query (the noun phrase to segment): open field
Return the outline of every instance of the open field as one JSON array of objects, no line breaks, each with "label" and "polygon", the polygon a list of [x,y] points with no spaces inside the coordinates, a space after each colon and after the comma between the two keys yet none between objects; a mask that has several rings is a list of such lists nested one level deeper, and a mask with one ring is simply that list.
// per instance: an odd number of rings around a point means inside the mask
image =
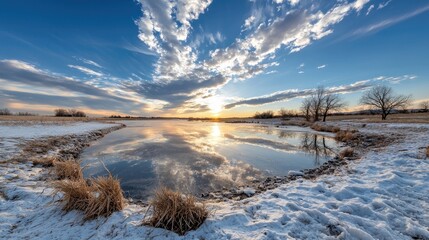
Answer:
[{"label": "open field", "polygon": [[425,113],[420,113],[400,114],[396,114],[388,115],[387,120],[381,120],[381,116],[379,115],[353,115],[333,116],[329,116],[326,121],[344,121],[346,120],[363,122],[380,123],[429,123],[429,112]]}]

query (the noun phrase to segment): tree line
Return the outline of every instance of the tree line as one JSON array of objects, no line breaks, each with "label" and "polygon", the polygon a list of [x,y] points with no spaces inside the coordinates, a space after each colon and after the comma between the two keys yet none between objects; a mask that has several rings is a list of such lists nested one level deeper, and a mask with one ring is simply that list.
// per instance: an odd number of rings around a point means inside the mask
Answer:
[{"label": "tree line", "polygon": [[[343,100],[339,94],[334,93],[328,89],[321,86],[316,89],[312,94],[304,99],[301,104],[300,112],[289,110],[281,109],[278,115],[283,118],[292,117],[304,117],[306,121],[321,121],[325,122],[327,117],[333,113],[337,113],[344,109],[348,105]],[[405,95],[395,94],[392,88],[384,85],[379,85],[373,87],[365,92],[360,99],[360,104],[367,106],[379,112],[382,120],[386,120],[387,116],[399,109],[405,109],[411,102],[411,95]],[[264,119],[265,118],[274,118],[275,116],[274,111],[266,111],[261,113],[257,112],[254,116],[254,118]],[[419,104],[420,110],[422,112],[429,112],[429,101],[425,101]]]},{"label": "tree line", "polygon": [[54,111],[54,115],[57,117],[87,117],[86,113],[82,111],[74,109],[65,109],[59,108],[61,109],[55,109]]}]

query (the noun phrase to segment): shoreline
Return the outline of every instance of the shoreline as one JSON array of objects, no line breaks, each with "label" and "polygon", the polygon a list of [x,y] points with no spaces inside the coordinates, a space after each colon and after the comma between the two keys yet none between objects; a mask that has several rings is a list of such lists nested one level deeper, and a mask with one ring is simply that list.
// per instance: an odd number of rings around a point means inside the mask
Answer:
[{"label": "shoreline", "polygon": [[[368,136],[380,132],[385,138],[375,139],[367,138],[373,147],[363,146],[358,160],[347,160],[347,164],[333,167],[335,173],[318,175],[314,178],[306,178],[299,176],[285,184],[276,178],[272,178],[275,187],[241,200],[223,199],[225,201],[206,200],[213,213],[200,228],[183,236],[161,229],[141,226],[141,221],[145,216],[147,208],[133,201],[128,201],[128,205],[123,211],[115,213],[110,217],[79,223],[81,213],[77,212],[63,213],[57,204],[53,204],[52,191],[47,186],[49,182],[49,170],[18,159],[13,163],[8,163],[11,169],[8,173],[0,176],[3,180],[0,189],[0,218],[5,221],[0,224],[0,234],[14,238],[21,238],[36,236],[57,239],[61,237],[73,238],[77,234],[83,238],[156,238],[160,236],[177,239],[187,238],[192,239],[206,236],[210,239],[218,239],[226,235],[236,238],[263,237],[263,232],[270,231],[273,236],[292,238],[299,236],[309,238],[325,238],[332,235],[322,229],[335,229],[336,236],[353,237],[361,236],[349,228],[364,230],[373,236],[382,238],[383,234],[360,225],[353,217],[361,214],[355,199],[377,206],[382,202],[384,207],[372,209],[365,221],[372,225],[387,224],[389,236],[402,236],[396,239],[409,239],[403,236],[419,237],[429,236],[429,231],[423,229],[427,215],[424,203],[428,197],[418,193],[429,189],[425,184],[429,177],[427,171],[428,161],[421,157],[421,150],[429,141],[426,136],[429,129],[429,125],[369,124],[366,128],[358,129],[362,134]],[[402,222],[412,224],[414,230],[397,226],[392,230],[395,225],[388,220],[378,219],[378,211],[384,210],[394,211],[396,207],[384,202],[397,196],[401,199],[409,195],[420,201],[414,202],[417,218],[404,214],[396,215]],[[362,123],[340,123],[341,127],[347,128],[360,127]],[[308,229],[304,235],[296,235],[295,228]],[[57,231],[47,233],[46,224],[55,227]],[[92,139],[100,139],[102,131],[92,135]],[[13,181],[17,183],[5,186],[4,181]],[[72,155],[77,151],[65,152],[64,156]],[[324,218],[315,215],[319,210],[323,213]],[[4,164],[0,164],[0,172],[4,174]],[[259,224],[269,224],[261,230]],[[70,138],[78,141],[80,135]],[[302,216],[307,216],[303,226]],[[71,146],[66,144],[69,149],[78,149]],[[86,146],[82,141],[81,150]],[[408,181],[413,184],[407,186]],[[321,204],[327,207],[320,208]]]}]

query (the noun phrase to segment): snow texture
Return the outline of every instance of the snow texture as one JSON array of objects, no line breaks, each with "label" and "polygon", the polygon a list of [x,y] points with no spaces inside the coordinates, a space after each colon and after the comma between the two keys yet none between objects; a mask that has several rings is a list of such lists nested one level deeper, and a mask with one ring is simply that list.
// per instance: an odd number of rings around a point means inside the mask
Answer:
[{"label": "snow texture", "polygon": [[183,236],[161,229],[157,229],[140,225],[147,209],[130,203],[123,211],[115,213],[110,217],[86,222],[82,222],[82,214],[76,211],[65,213],[61,211],[61,207],[52,200],[50,184],[39,180],[40,173],[47,170],[26,164],[9,164],[0,168],[0,238],[13,239],[242,239],[411,239],[429,239],[429,160],[424,158],[423,148],[429,145],[429,126],[413,124],[368,124],[364,129],[352,123],[337,123],[343,127],[356,127],[362,132],[390,134],[405,134],[405,138],[385,148],[371,150],[360,160],[352,161],[336,175],[325,175],[312,180],[300,179],[241,201],[229,201],[209,204],[212,214],[200,228]]}]

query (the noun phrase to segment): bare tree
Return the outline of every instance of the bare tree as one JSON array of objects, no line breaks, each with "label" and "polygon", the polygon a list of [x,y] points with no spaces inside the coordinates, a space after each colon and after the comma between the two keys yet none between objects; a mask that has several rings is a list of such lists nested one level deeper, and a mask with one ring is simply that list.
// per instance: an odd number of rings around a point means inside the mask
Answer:
[{"label": "bare tree", "polygon": [[374,87],[366,92],[364,94],[360,100],[361,104],[367,105],[375,108],[381,110],[382,116],[382,120],[386,120],[386,117],[396,108],[406,107],[410,103],[411,96],[399,95],[394,95],[392,88],[386,86],[380,85]]},{"label": "bare tree", "polygon": [[328,114],[333,111],[337,111],[345,107],[346,105],[338,94],[327,93],[324,97],[323,99],[322,108],[323,122],[325,122]]},{"label": "bare tree", "polygon": [[311,110],[312,102],[310,98],[305,98],[302,103],[301,107],[301,111],[304,116],[306,120],[306,121],[310,121],[311,115]]},{"label": "bare tree", "polygon": [[12,115],[12,114],[9,109],[5,108],[4,109],[0,109],[0,115]]},{"label": "bare tree", "polygon": [[257,112],[255,113],[254,118],[259,119],[264,119],[273,118],[274,116],[274,112],[272,111],[266,111],[261,113]]},{"label": "bare tree", "polygon": [[419,106],[424,112],[428,112],[429,110],[429,101],[425,101],[421,103],[420,102]]},{"label": "bare tree", "polygon": [[311,112],[313,116],[313,120],[318,122],[323,108],[323,104],[325,97],[326,91],[324,87],[320,86],[319,86],[315,92],[315,93],[312,94],[310,98],[311,100]]}]

